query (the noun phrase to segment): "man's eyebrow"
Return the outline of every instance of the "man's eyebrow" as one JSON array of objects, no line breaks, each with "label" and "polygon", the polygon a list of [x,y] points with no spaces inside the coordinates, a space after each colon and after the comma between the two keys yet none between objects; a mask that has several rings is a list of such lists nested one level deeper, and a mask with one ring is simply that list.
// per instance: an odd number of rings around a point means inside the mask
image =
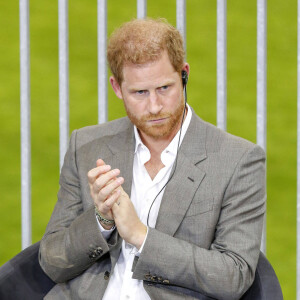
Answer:
[{"label": "man's eyebrow", "polygon": [[[166,79],[168,80],[164,81],[156,86],[155,88],[159,88],[165,86],[167,86],[175,84],[176,81],[173,79]],[[134,92],[139,91],[148,90],[148,88],[144,87],[133,86],[129,86],[128,89],[130,92]]]},{"label": "man's eyebrow", "polygon": [[175,80],[169,80],[159,86],[160,87],[167,86],[171,85],[175,83]]},{"label": "man's eyebrow", "polygon": [[132,87],[130,87],[128,88],[129,92],[133,92],[142,91],[146,90],[146,88]]}]

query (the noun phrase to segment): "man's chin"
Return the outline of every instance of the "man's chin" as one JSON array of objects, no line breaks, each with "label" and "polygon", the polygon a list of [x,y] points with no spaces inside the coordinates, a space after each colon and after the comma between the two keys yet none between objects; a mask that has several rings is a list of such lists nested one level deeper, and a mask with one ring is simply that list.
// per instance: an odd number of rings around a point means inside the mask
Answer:
[{"label": "man's chin", "polygon": [[163,128],[166,126],[153,126],[150,128],[139,128],[140,131],[147,136],[157,140],[159,139],[168,137],[171,133],[172,132],[172,128]]}]

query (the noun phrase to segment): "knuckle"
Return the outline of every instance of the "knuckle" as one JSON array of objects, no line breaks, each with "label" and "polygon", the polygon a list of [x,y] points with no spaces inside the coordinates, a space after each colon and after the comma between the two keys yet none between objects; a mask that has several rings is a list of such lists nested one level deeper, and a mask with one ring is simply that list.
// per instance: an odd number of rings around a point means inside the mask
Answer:
[{"label": "knuckle", "polygon": [[92,185],[91,190],[93,193],[98,193],[99,191],[99,187],[98,189],[97,185],[93,184],[95,185]]},{"label": "knuckle", "polygon": [[118,181],[116,180],[114,180],[113,185],[114,187],[118,187],[120,185]]},{"label": "knuckle", "polygon": [[100,197],[100,201],[103,201],[104,200],[106,196],[101,189],[98,193],[98,200]]},{"label": "knuckle", "polygon": [[109,193],[109,187],[106,186],[102,188],[101,191],[102,195],[104,195],[106,197]]},{"label": "knuckle", "polygon": [[114,201],[115,201],[116,197],[116,194],[114,193],[112,193],[110,197],[111,200]]},{"label": "knuckle", "polygon": [[105,213],[107,213],[108,209],[107,205],[106,204],[106,200],[105,202],[101,201],[100,201],[98,205],[99,207],[99,211]]},{"label": "knuckle", "polygon": [[115,177],[117,174],[116,170],[112,170],[108,172],[109,176],[110,179]]},{"label": "knuckle", "polygon": [[114,200],[118,199],[119,197],[119,196],[118,192],[115,192],[115,194],[114,192],[112,196]]},{"label": "knuckle", "polygon": [[102,185],[103,185],[102,180],[102,178],[98,178],[97,181],[96,179],[94,183],[97,188],[97,189],[101,189]]},{"label": "knuckle", "polygon": [[111,207],[110,203],[107,201],[104,202],[104,206],[106,210],[106,213]]},{"label": "knuckle", "polygon": [[90,170],[87,174],[88,180],[90,183],[92,181],[93,177],[91,173],[91,172]]}]

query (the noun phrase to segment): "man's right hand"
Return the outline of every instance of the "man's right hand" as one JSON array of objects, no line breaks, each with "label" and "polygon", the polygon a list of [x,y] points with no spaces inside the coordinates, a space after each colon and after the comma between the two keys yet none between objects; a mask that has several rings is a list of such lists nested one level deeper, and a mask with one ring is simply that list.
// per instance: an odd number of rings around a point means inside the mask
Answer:
[{"label": "man's right hand", "polygon": [[113,215],[111,209],[114,204],[118,199],[120,195],[121,191],[119,188],[124,181],[124,177],[116,177],[120,174],[120,170],[116,169],[111,170],[111,166],[105,164],[105,163],[102,159],[98,159],[96,163],[97,167],[90,170],[87,175],[90,189],[91,196],[94,201],[94,203],[101,215],[106,219],[113,220]]}]

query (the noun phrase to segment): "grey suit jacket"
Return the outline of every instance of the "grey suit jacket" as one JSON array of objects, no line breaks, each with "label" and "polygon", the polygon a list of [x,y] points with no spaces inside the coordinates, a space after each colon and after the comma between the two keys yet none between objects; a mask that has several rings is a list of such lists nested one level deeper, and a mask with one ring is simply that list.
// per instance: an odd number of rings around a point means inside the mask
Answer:
[{"label": "grey suit jacket", "polygon": [[[132,269],[134,278],[144,281],[144,288],[152,299],[239,299],[252,283],[258,259],[265,206],[265,152],[258,146],[240,138],[231,135],[202,120],[193,112],[192,120],[179,150],[176,172],[165,190],[155,228],[150,228],[143,250],[139,258],[135,259]],[[130,195],[132,180],[132,170],[135,140],[132,125],[127,117],[104,124],[85,128],[73,132],[60,177],[60,187],[57,203],[40,246],[40,264],[51,279],[58,283],[47,295],[45,299],[101,299],[120,253],[122,240],[115,229],[108,242],[103,238],[95,218],[93,201],[90,195],[86,172],[95,167],[97,158],[101,158],[114,168],[119,168],[125,180],[123,188]]]}]

